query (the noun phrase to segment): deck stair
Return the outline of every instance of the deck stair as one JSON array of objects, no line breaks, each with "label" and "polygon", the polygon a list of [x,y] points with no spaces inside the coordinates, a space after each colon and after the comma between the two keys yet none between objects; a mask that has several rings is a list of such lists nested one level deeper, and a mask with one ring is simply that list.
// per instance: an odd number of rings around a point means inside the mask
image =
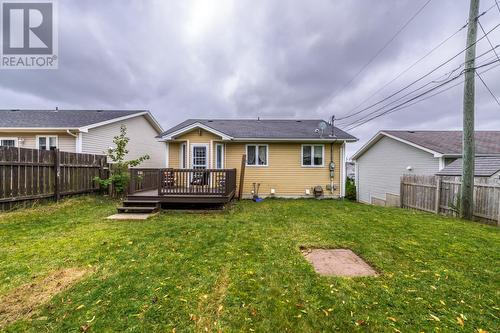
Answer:
[{"label": "deck stair", "polygon": [[160,207],[160,202],[152,200],[123,200],[123,206],[117,208],[118,213],[132,213],[136,214],[141,213],[149,214],[154,213],[158,211]]}]

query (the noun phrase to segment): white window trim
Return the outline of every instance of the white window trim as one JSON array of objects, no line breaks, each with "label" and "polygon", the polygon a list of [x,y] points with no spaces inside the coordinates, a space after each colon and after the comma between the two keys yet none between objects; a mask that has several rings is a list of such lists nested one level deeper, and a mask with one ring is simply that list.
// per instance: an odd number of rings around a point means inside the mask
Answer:
[{"label": "white window trim", "polygon": [[210,153],[209,144],[201,143],[193,143],[195,144],[191,144],[190,154],[189,158],[191,163],[191,168],[193,168],[193,155],[194,147],[205,147],[206,149],[206,168],[209,169],[210,167],[210,162],[209,164],[210,158]]},{"label": "white window trim", "polygon": [[[39,138],[41,138],[46,137],[44,138],[48,139],[52,137],[56,138],[56,149],[59,149],[59,144],[58,135],[36,135],[36,149],[40,149],[39,146]],[[49,140],[47,140],[47,145],[49,144]],[[49,149],[47,150],[50,150],[50,146]]]},{"label": "white window trim", "polygon": [[13,140],[14,142],[14,147],[19,147],[19,141],[18,137],[0,137],[0,140]]},{"label": "white window trim", "polygon": [[[246,160],[245,162],[247,167],[268,167],[269,165],[269,145],[267,144],[247,144],[246,147],[245,151],[246,155]],[[264,165],[259,165],[258,162],[258,147],[261,146],[266,146],[266,164]],[[250,146],[255,146],[256,148],[256,164],[254,165],[249,165],[248,162],[248,147]]]},{"label": "white window trim", "polygon": [[221,165],[220,169],[224,169],[225,157],[225,145],[222,143],[216,143],[215,146],[215,168],[218,169],[217,165],[218,153],[218,146],[220,146],[222,147],[221,154]]},{"label": "white window trim", "polygon": [[[320,168],[324,167],[325,157],[325,145],[323,144],[302,144],[301,147],[301,157],[300,155],[301,161],[301,166],[305,168]],[[322,147],[322,164],[320,165],[314,165],[314,151],[313,147],[315,147],[315,146],[319,146]],[[303,150],[305,146],[309,146],[312,147],[311,150],[311,165],[304,165],[303,162]]]},{"label": "white window trim", "polygon": [[[187,147],[188,147],[186,142],[184,142],[180,144],[179,155],[179,168],[183,169],[186,168],[188,163],[187,164],[188,151]],[[183,145],[185,147],[184,150],[186,154],[186,155],[184,158],[182,149]]]}]

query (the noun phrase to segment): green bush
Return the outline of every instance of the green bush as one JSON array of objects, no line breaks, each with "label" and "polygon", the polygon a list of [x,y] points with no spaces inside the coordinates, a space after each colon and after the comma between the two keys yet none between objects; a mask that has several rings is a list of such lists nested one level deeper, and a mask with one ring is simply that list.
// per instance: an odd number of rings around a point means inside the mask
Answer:
[{"label": "green bush", "polygon": [[102,179],[98,177],[93,178],[103,187],[108,188],[111,184],[113,187],[112,196],[121,196],[125,194],[130,181],[129,168],[138,166],[144,161],[150,159],[149,155],[145,155],[133,160],[125,160],[126,155],[128,154],[127,145],[130,139],[126,136],[127,130],[125,125],[122,125],[120,129],[120,135],[114,137],[113,142],[115,146],[108,149],[106,153],[108,160],[112,162],[110,169],[110,176],[106,179]]},{"label": "green bush", "polygon": [[356,186],[354,180],[347,178],[346,181],[346,193],[345,198],[352,201],[356,201]]}]

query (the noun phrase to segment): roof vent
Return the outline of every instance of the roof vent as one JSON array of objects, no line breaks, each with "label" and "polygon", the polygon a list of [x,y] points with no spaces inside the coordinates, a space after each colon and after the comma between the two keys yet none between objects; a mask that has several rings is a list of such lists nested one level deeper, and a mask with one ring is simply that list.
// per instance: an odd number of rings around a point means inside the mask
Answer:
[{"label": "roof vent", "polygon": [[415,131],[406,131],[409,133],[415,133]]},{"label": "roof vent", "polygon": [[15,112],[20,111],[20,109],[12,109],[9,111]]},{"label": "roof vent", "polygon": [[96,110],[96,112],[100,113],[104,111],[102,110]]},{"label": "roof vent", "polygon": [[206,121],[210,123],[214,121],[212,120],[208,120],[209,121]]},{"label": "roof vent", "polygon": [[303,122],[300,120],[296,120],[296,122],[301,123],[299,122]]}]

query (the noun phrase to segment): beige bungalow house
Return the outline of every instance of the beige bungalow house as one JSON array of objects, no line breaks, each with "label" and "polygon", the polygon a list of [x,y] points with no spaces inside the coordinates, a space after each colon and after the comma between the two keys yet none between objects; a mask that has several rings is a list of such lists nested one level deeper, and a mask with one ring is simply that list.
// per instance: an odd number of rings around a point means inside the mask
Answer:
[{"label": "beige bungalow house", "polygon": [[148,153],[150,159],[141,164],[141,167],[149,167],[160,168],[166,166],[167,157],[166,144],[157,141],[155,137],[164,131],[149,111],[143,110],[57,110],[0,110],[0,146],[6,146],[47,150],[57,149],[68,152],[96,154],[103,154],[113,143],[113,138],[120,133],[120,127],[124,124],[127,128],[127,135],[130,139],[128,147],[129,153],[127,157],[132,159]]},{"label": "beige bungalow house", "polygon": [[[321,187],[324,197],[338,198],[344,196],[345,168],[345,143],[357,141],[355,137],[321,120],[262,120],[234,119],[230,120],[206,119],[189,119],[169,129],[158,136],[158,140],[166,142],[168,153],[167,168],[180,169],[237,169],[236,183],[239,189],[242,161],[245,169],[242,193],[242,198],[251,198],[254,193],[254,185],[260,184],[258,194],[262,197],[274,196],[295,198],[300,197],[313,197],[317,188]],[[247,156],[243,162],[242,156]]]}]

